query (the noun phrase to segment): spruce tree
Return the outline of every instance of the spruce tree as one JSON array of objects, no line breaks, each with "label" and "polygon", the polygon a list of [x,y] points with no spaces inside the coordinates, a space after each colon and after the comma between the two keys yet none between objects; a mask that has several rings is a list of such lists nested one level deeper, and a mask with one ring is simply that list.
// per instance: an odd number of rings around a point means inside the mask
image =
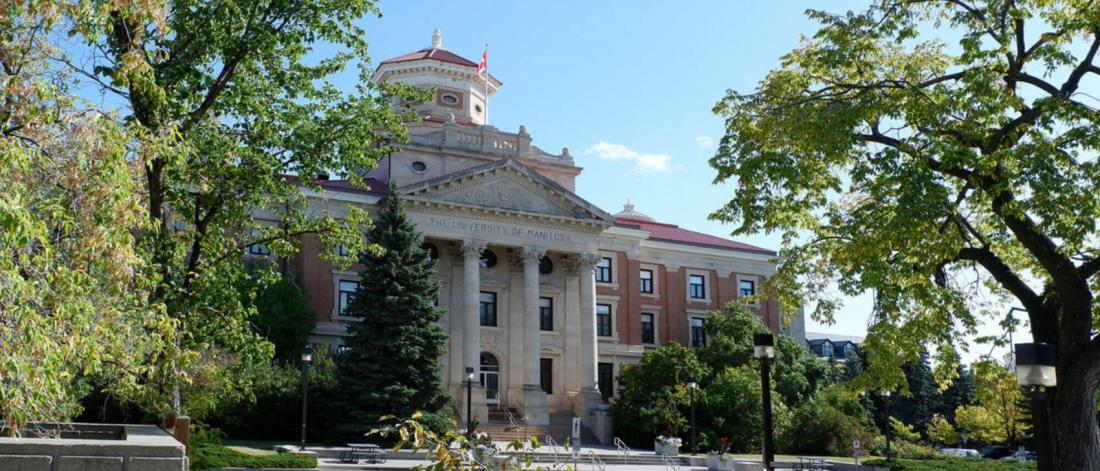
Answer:
[{"label": "spruce tree", "polygon": [[434,262],[422,245],[422,236],[407,217],[403,202],[392,186],[380,201],[369,239],[383,249],[378,253],[364,253],[359,259],[365,267],[360,274],[360,285],[354,300],[349,304],[347,314],[361,319],[349,325],[348,350],[340,356],[337,375],[343,398],[340,402],[343,417],[337,427],[339,434],[349,439],[358,438],[379,424],[379,418],[386,415],[408,417],[417,411],[437,413],[449,402],[449,396],[442,385],[440,358],[444,352],[447,335],[438,323],[441,313],[434,303],[439,290]]}]

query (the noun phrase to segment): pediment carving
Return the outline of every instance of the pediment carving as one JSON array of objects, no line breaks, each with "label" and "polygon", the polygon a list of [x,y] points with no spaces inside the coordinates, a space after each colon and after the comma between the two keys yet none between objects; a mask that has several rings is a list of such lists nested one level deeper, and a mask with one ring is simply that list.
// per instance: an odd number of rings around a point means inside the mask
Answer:
[{"label": "pediment carving", "polygon": [[554,200],[554,196],[524,181],[523,177],[510,175],[494,175],[486,178],[481,178],[465,184],[453,185],[445,190],[436,192],[429,191],[424,196],[442,201],[508,210],[568,217],[579,217],[578,211]]}]

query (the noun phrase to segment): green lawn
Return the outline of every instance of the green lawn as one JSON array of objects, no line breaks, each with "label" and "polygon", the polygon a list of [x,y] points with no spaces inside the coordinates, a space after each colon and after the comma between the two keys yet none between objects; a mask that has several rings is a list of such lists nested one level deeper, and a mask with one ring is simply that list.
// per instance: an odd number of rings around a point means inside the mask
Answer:
[{"label": "green lawn", "polygon": [[[1016,460],[1008,461],[971,458],[935,458],[937,459],[919,460],[896,459],[891,463],[890,468],[895,471],[939,471],[943,470],[958,471],[1020,471],[1020,465]],[[1024,470],[1034,470],[1038,467],[1035,462],[1027,462]],[[872,462],[878,466],[884,466],[884,460],[877,459]]]},{"label": "green lawn", "polygon": [[192,448],[189,452],[191,463],[191,469],[198,470],[231,467],[254,468],[316,468],[317,460],[313,455],[283,454],[277,454],[273,452],[245,446],[230,446],[206,445]]},{"label": "green lawn", "polygon": [[[852,457],[848,456],[823,456],[813,455],[811,456],[823,458],[833,462],[841,463],[854,464],[856,460]],[[804,457],[812,455],[776,455],[775,457],[775,461],[784,462],[797,462],[800,456]],[[760,460],[762,459],[761,455],[751,454],[733,454],[736,458]],[[860,459],[861,464],[868,459],[877,458],[865,456]]]}]

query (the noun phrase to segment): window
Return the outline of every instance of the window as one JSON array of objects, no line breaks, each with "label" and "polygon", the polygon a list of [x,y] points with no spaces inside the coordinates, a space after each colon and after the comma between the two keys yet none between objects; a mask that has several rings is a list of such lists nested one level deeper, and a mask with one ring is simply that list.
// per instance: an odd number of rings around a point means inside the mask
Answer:
[{"label": "window", "polygon": [[553,272],[553,264],[549,257],[544,256],[540,258],[539,265],[539,270],[540,274],[547,275]]},{"label": "window", "polygon": [[539,297],[539,308],[540,330],[545,331],[554,331],[553,312],[553,299],[548,297]]},{"label": "window", "polygon": [[540,358],[540,384],[543,391],[547,394],[552,394],[553,388],[552,389],[553,377],[553,360],[546,358]]},{"label": "window", "polygon": [[596,304],[597,330],[597,336],[609,337],[612,336],[611,306],[607,304]]},{"label": "window", "polygon": [[482,253],[479,261],[482,268],[493,268],[497,263],[497,257],[493,251],[489,249],[485,249]]},{"label": "window", "polygon": [[749,280],[739,280],[739,296],[743,297],[752,296],[756,294],[755,281]]},{"label": "window", "polygon": [[448,105],[456,105],[459,101],[458,97],[453,94],[443,94],[439,97],[442,103]]},{"label": "window", "polygon": [[642,293],[651,294],[654,292],[653,283],[653,271],[648,269],[641,269],[640,272],[640,288]]},{"label": "window", "polygon": [[690,337],[691,346],[696,348],[706,346],[706,336],[704,328],[704,324],[705,320],[702,318],[694,317],[690,319]]},{"label": "window", "polygon": [[[269,256],[271,253],[269,248],[260,243],[254,243],[247,246],[247,254],[254,256]],[[250,232],[250,236],[255,239],[264,237],[262,232],[256,229],[252,229]]]},{"label": "window", "polygon": [[485,326],[497,326],[497,294],[493,292],[480,292],[480,325]]},{"label": "window", "polygon": [[343,244],[339,244],[337,247],[337,251],[339,256],[345,257],[349,255],[349,252],[347,246]]},{"label": "window", "polygon": [[641,313],[641,329],[642,343],[649,344],[655,344],[655,332],[654,315],[651,313]]},{"label": "window", "polygon": [[598,387],[600,390],[602,398],[606,403],[614,394],[614,387],[613,363],[602,363],[602,362],[598,364]]},{"label": "window", "polygon": [[354,302],[360,282],[347,280],[340,280],[338,286],[338,315],[346,315],[347,308]]},{"label": "window", "polygon": [[827,341],[822,344],[822,357],[832,357],[834,353],[833,349],[833,345]]},{"label": "window", "polygon": [[689,275],[689,296],[694,299],[706,299],[705,277],[702,275]]},{"label": "window", "polygon": [[603,257],[595,267],[595,282],[610,283],[612,282],[612,263],[610,257]]},{"label": "window", "polygon": [[410,167],[414,172],[418,173],[422,173],[426,171],[428,167],[426,163],[418,160],[411,163]]}]

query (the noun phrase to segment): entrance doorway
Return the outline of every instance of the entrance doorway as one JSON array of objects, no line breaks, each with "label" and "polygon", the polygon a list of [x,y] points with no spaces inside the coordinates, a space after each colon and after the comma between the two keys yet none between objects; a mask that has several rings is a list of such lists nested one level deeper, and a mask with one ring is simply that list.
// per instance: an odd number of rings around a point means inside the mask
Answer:
[{"label": "entrance doorway", "polygon": [[499,404],[499,383],[500,365],[498,360],[493,354],[483,351],[480,355],[480,384],[484,387],[486,396],[485,401],[487,405],[495,405]]}]

